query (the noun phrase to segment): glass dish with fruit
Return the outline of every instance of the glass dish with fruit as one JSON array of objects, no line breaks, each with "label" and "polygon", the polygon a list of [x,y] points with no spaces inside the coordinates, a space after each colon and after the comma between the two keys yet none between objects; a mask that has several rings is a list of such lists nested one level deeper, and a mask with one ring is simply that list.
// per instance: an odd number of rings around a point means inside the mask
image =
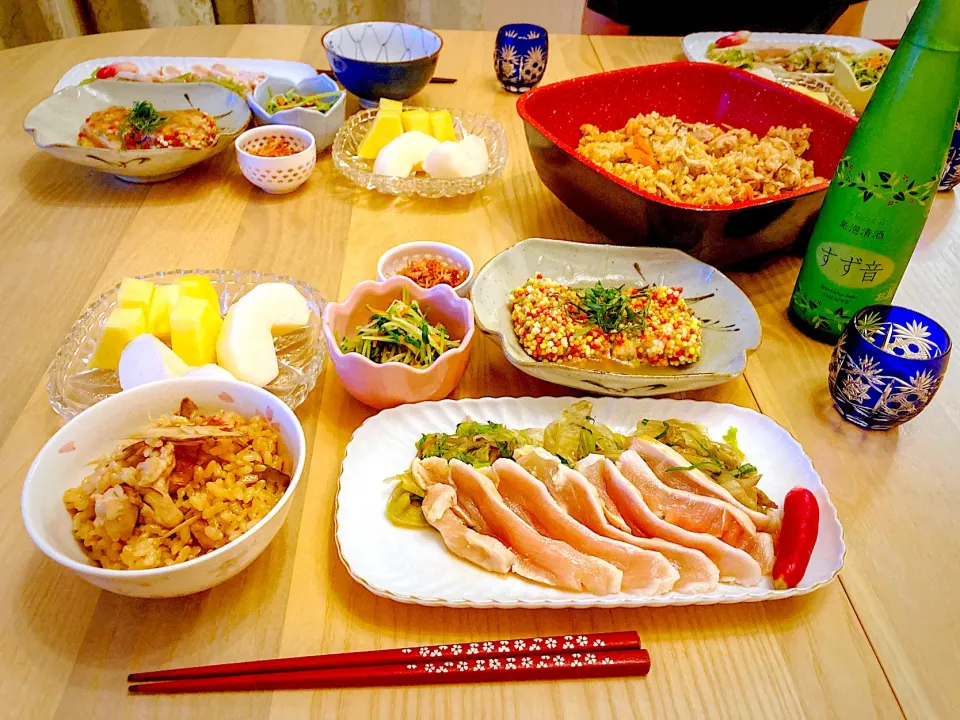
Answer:
[{"label": "glass dish with fruit", "polygon": [[328,352],[320,327],[326,301],[307,283],[282,275],[243,270],[175,270],[124,279],[93,302],[71,328],[49,368],[48,396],[55,411],[67,420],[110,395],[155,380],[192,375],[229,376],[267,389],[292,408],[299,406],[315,384]]},{"label": "glass dish with fruit", "polygon": [[378,109],[361,111],[341,127],[334,141],[332,154],[336,168],[358,186],[388,194],[417,195],[431,198],[459,196],[476,192],[500,176],[505,166],[508,153],[508,141],[503,127],[490,117],[470,111],[408,107],[397,101],[381,99]]}]

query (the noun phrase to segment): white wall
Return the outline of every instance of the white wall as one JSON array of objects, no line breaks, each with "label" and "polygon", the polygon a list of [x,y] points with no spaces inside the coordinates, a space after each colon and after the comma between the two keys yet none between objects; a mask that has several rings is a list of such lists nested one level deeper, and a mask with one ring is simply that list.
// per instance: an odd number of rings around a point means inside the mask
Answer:
[{"label": "white wall", "polygon": [[864,18],[862,36],[879,39],[900,38],[907,24],[907,11],[916,4],[918,0],[870,0]]}]

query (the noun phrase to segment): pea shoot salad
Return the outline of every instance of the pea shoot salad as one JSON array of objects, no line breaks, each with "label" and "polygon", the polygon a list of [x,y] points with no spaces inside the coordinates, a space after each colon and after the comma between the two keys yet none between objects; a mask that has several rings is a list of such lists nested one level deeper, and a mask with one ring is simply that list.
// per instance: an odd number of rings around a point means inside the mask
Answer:
[{"label": "pea shoot salad", "polygon": [[461,341],[452,339],[444,326],[440,323],[432,324],[425,318],[429,308],[423,308],[404,291],[402,298],[393,301],[385,311],[380,311],[368,306],[371,313],[370,321],[357,328],[356,335],[344,337],[340,343],[340,350],[345,353],[358,353],[378,364],[393,362],[403,363],[415,368],[427,368],[446,351],[460,346]]}]

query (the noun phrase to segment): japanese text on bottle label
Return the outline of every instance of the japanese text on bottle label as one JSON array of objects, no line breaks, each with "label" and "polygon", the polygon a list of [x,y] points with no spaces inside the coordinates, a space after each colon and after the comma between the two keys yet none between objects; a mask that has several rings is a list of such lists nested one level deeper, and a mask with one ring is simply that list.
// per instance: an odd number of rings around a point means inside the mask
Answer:
[{"label": "japanese text on bottle label", "polygon": [[879,253],[842,243],[826,241],[820,244],[816,251],[817,262],[821,272],[837,284],[849,288],[871,288],[879,286],[892,275],[895,265],[893,260]]}]

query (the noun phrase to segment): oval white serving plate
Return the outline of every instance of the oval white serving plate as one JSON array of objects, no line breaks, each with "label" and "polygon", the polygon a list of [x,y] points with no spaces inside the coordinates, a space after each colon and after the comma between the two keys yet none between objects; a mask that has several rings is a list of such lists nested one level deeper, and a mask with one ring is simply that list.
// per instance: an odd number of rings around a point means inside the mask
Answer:
[{"label": "oval white serving plate", "polygon": [[[766,45],[774,46],[786,44],[795,45],[824,45],[847,48],[859,53],[884,47],[871,39],[848,36],[797,33],[755,32],[750,35],[749,46]],[[687,59],[694,62],[713,62],[707,59],[707,51],[710,45],[720,38],[732,33],[734,31],[712,31],[695,33],[685,36],[682,40],[682,48]],[[832,75],[828,73],[810,74],[815,76]]]},{"label": "oval white serving plate", "polygon": [[[666,248],[617,246],[532,238],[520,242],[491,259],[478,273],[471,293],[479,328],[499,344],[510,363],[527,374],[549,382],[590,392],[618,396],[639,397],[686,391],[713,386],[736,378],[745,370],[748,355],[761,343],[761,324],[752,303],[732,281],[714,268],[678,250]],[[625,285],[635,287],[650,283],[683,287],[683,296],[703,324],[703,350],[701,360],[682,368],[642,367],[631,373],[610,372],[536,361],[524,351],[514,332],[509,303],[510,293],[537,272],[555,281],[580,287],[589,286],[600,280],[606,286]]]},{"label": "oval white serving plate", "polygon": [[749,460],[764,473],[759,485],[778,505],[792,486],[806,487],[816,495],[820,509],[820,533],[807,571],[799,587],[777,592],[769,576],[753,588],[722,584],[713,592],[701,594],[669,593],[648,598],[625,593],[603,596],[569,592],[536,584],[514,576],[503,576],[483,570],[460,559],[446,549],[438,533],[431,529],[410,529],[393,526],[384,511],[394,483],[383,481],[407,469],[415,454],[415,443],[424,432],[452,432],[465,415],[479,421],[496,421],[513,428],[544,427],[577,398],[524,398],[447,400],[408,405],[380,412],[357,429],[346,450],[339,482],[336,512],[336,538],[340,557],[351,575],[371,592],[396,601],[431,606],[521,608],[631,607],[751,602],[803,595],[824,586],[837,575],[843,564],[845,546],[837,512],[809,458],[786,430],[761,414],[738,406],[688,400],[613,398],[593,398],[595,418],[619,431],[631,431],[641,418],[678,418],[703,423],[714,437],[719,437],[732,425],[738,428],[738,442]]},{"label": "oval white serving plate", "polygon": [[280,77],[295,83],[316,75],[316,69],[306,63],[280,60],[218,57],[145,56],[113,56],[86,60],[72,67],[62,76],[55,87],[54,92],[76,85],[91,76],[94,71],[103,66],[118,62],[132,62],[137,64],[141,72],[146,73],[171,65],[187,72],[195,65],[210,66],[214,64],[223,64],[235,70],[242,71],[263,73],[268,76]]}]

